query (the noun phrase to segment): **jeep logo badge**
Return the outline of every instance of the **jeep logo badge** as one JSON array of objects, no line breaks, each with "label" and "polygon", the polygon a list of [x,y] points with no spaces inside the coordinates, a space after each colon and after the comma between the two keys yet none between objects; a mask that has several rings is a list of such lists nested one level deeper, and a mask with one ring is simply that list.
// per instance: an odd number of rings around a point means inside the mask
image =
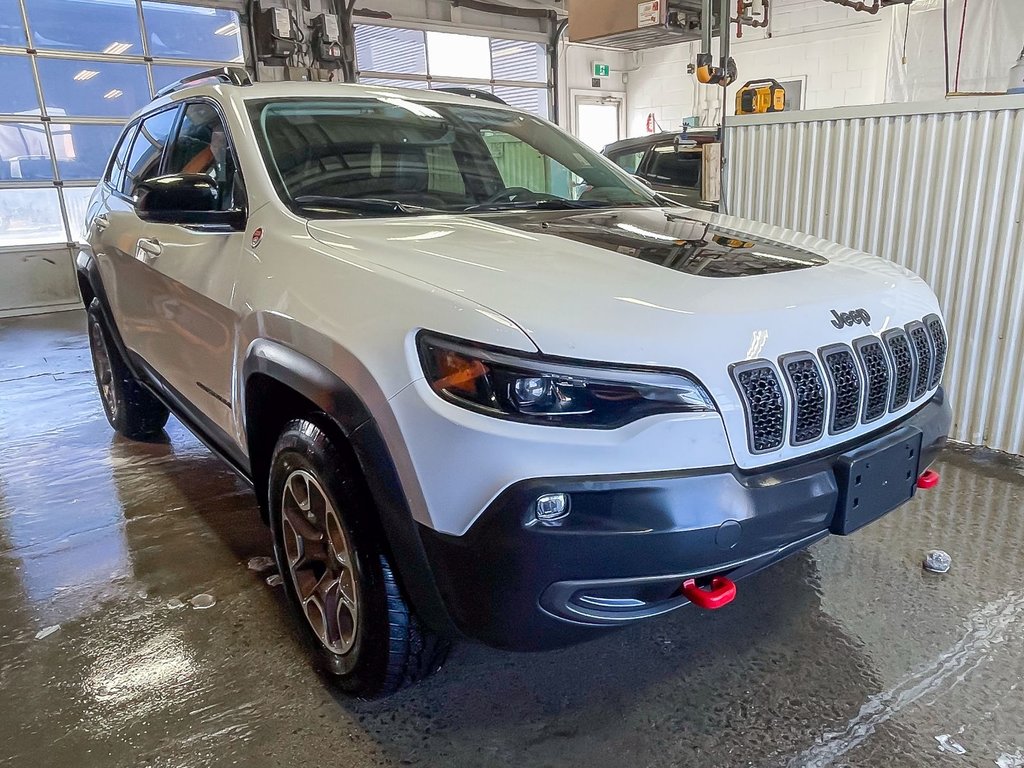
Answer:
[{"label": "jeep logo badge", "polygon": [[847,327],[851,327],[857,324],[862,324],[869,327],[871,318],[868,312],[862,308],[840,313],[835,310],[830,311],[834,319],[830,322],[835,328],[840,329]]}]

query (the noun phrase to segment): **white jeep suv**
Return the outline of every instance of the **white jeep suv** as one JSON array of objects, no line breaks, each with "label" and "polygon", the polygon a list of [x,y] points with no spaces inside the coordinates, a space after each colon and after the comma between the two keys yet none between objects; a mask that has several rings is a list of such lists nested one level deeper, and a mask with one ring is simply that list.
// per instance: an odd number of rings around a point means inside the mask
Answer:
[{"label": "white jeep suv", "polygon": [[364,696],[387,694],[437,668],[451,638],[468,637],[511,649],[541,649],[570,643],[686,605],[719,608],[736,594],[735,582],[833,533],[846,534],[892,510],[938,478],[927,469],[944,443],[951,415],[940,383],[947,345],[937,299],[921,279],[888,261],[795,232],[673,204],[551,124],[500,103],[493,97],[323,83],[250,84],[240,71],[226,70],[171,87],[130,121],[91,200],[77,264],[103,406],[114,429],[139,438],[161,430],[170,411],[253,485],[273,533],[276,561],[314,652],[345,690]]}]

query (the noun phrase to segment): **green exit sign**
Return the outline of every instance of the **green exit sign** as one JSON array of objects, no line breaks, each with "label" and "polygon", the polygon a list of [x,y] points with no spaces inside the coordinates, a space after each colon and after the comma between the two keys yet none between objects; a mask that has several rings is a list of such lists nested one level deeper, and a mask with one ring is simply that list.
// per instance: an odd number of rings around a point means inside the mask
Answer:
[{"label": "green exit sign", "polygon": [[593,63],[593,77],[610,77],[610,66],[607,64],[597,63]]}]

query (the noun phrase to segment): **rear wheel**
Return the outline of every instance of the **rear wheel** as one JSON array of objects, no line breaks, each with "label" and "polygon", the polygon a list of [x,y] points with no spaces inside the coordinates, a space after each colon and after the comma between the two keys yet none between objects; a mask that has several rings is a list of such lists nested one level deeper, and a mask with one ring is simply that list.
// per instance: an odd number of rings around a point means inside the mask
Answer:
[{"label": "rear wheel", "polygon": [[128,437],[136,439],[150,437],[160,432],[168,421],[169,411],[130,371],[110,336],[98,299],[93,299],[87,310],[90,347],[97,384],[106,417],[111,426],[118,432]]},{"label": "rear wheel", "polygon": [[302,419],[289,423],[279,439],[272,458],[269,487],[269,504],[275,556],[290,603],[302,625],[302,630],[321,667],[335,679],[339,687],[352,694],[369,698],[388,695],[438,670],[446,655],[448,644],[422,627],[400,592],[377,525],[372,503],[358,467],[314,421]]}]

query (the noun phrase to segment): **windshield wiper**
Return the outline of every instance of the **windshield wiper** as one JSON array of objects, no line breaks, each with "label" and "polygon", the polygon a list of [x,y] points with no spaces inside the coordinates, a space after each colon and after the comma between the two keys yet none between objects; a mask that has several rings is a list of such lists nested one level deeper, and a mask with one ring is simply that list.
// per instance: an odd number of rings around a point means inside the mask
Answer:
[{"label": "windshield wiper", "polygon": [[429,212],[441,212],[436,209],[421,206],[411,205],[392,200],[376,198],[356,198],[322,195],[302,195],[293,199],[294,203],[305,209],[324,209],[334,211],[347,211],[371,213],[406,215],[414,215]]},{"label": "windshield wiper", "polygon": [[478,212],[516,210],[554,210],[589,209],[611,207],[620,207],[613,203],[596,201],[585,201],[556,198],[550,198],[542,200],[526,201],[516,201],[475,204],[462,209],[462,212]]}]

